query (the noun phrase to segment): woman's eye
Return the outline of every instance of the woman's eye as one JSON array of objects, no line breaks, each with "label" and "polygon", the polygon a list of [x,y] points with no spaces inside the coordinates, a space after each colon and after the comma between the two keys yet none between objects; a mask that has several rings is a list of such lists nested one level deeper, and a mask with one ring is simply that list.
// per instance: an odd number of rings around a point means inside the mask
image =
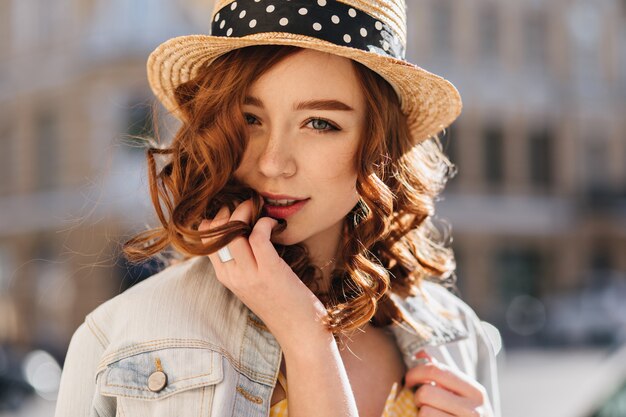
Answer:
[{"label": "woman's eye", "polygon": [[[244,117],[247,123],[250,124],[254,124],[254,122],[256,119],[255,117],[250,114],[244,114]],[[251,120],[252,118],[252,122]]]},{"label": "woman's eye", "polygon": [[336,131],[341,130],[326,120],[317,118],[313,118],[315,119],[311,119],[306,123],[308,124],[312,123],[312,125],[313,129],[319,131],[317,132],[322,133],[328,131]]},{"label": "woman's eye", "polygon": [[[337,131],[341,130],[327,120],[318,118],[310,118],[306,123],[306,125],[310,125],[318,133],[324,133],[330,131]],[[257,123],[258,121],[255,116],[251,114],[245,113],[244,118],[247,124],[251,125]]]}]

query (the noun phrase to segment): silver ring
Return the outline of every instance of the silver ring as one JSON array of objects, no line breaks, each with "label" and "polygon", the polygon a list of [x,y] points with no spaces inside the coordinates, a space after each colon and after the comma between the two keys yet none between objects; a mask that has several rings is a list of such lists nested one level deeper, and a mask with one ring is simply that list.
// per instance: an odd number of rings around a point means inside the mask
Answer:
[{"label": "silver ring", "polygon": [[218,256],[221,262],[224,263],[230,261],[234,259],[232,255],[227,246],[223,247],[217,251]]}]

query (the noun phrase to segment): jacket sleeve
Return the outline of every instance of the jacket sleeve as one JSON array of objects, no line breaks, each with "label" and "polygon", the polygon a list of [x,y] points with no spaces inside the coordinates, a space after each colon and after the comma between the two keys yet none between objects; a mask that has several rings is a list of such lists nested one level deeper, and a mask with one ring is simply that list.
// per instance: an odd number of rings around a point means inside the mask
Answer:
[{"label": "jacket sleeve", "polygon": [[55,413],[55,417],[115,417],[115,399],[98,395],[96,392],[95,375],[97,365],[104,350],[104,346],[84,321],[72,336],[66,356],[61,378]]}]

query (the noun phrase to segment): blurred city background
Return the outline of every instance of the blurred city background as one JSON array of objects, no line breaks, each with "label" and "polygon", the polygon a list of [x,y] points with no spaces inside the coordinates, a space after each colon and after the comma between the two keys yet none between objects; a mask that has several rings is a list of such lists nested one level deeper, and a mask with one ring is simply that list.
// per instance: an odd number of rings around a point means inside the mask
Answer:
[{"label": "blurred city background", "polygon": [[[445,148],[460,170],[438,203],[438,215],[451,223],[458,263],[458,285],[462,296],[488,324],[497,346],[503,411],[505,417],[626,417],[626,84],[626,0],[409,0],[409,60],[452,81],[462,93],[464,112],[444,137]],[[0,0],[0,417],[51,416],[65,353],[71,335],[91,309],[156,271],[154,265],[129,268],[119,253],[124,240],[154,221],[148,197],[144,153],[129,137],[150,132],[152,96],[147,84],[145,66],[148,54],[161,42],[176,35],[208,32],[212,3],[207,0]],[[173,121],[165,115],[161,120],[172,132]]]}]

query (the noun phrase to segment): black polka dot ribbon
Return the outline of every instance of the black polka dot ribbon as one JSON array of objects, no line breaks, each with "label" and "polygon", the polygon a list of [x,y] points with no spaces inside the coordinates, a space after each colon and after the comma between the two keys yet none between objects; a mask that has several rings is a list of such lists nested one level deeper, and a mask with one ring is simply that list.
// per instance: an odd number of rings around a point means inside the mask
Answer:
[{"label": "black polka dot ribbon", "polygon": [[237,0],[226,5],[215,14],[212,22],[211,36],[239,37],[266,32],[285,32],[315,37],[342,46],[347,46],[404,60],[405,54],[405,47],[391,27],[365,12],[335,0]]}]

